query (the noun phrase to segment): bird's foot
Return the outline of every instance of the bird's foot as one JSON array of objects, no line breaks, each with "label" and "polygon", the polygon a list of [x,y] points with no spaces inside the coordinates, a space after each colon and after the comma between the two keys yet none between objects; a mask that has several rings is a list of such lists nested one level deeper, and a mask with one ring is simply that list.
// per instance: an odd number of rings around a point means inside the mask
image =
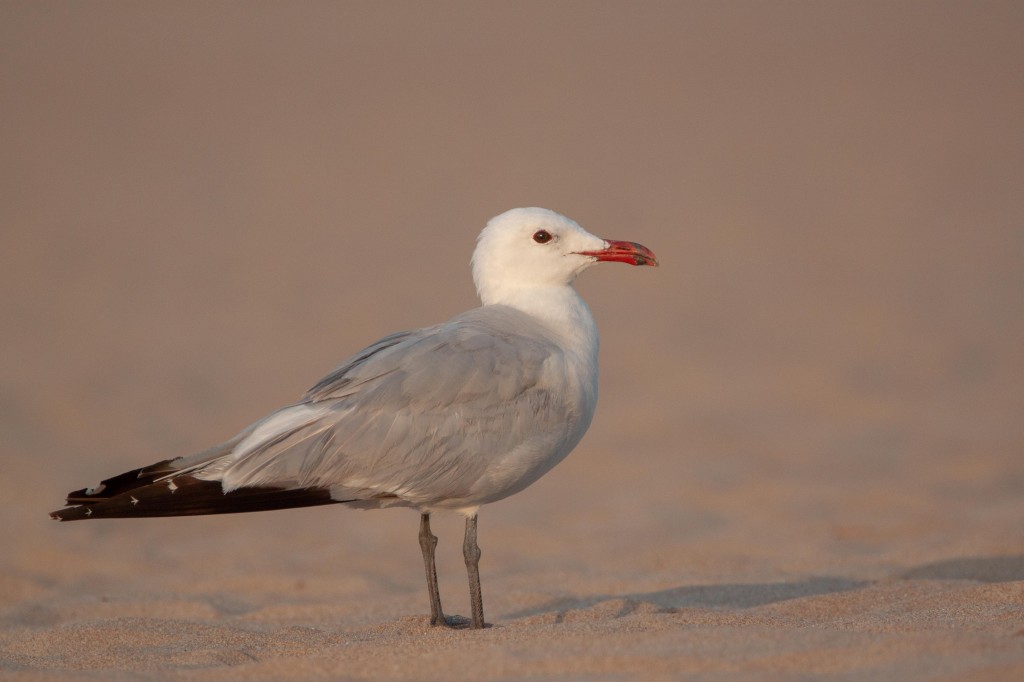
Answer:
[{"label": "bird's foot", "polygon": [[480,629],[486,627],[490,627],[485,624],[475,625],[471,619],[460,615],[446,615],[441,622],[430,621],[432,626],[442,626],[454,629]]}]

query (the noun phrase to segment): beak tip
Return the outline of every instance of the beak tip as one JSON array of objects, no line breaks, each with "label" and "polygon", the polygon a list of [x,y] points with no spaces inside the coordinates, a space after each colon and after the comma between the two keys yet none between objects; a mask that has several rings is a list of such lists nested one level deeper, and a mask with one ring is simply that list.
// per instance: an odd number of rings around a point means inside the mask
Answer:
[{"label": "beak tip", "polygon": [[659,263],[654,253],[644,246],[638,243],[613,240],[606,240],[607,245],[603,250],[577,252],[578,254],[594,258],[599,261],[611,261],[625,263],[636,266],[646,266],[658,267]]}]

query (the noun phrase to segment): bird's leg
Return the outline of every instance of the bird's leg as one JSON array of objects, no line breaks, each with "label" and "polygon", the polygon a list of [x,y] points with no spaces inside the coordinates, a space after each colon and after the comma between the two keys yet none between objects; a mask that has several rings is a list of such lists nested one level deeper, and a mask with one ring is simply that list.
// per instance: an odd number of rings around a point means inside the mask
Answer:
[{"label": "bird's leg", "polygon": [[472,616],[472,628],[481,629],[485,627],[480,583],[479,562],[481,551],[477,543],[477,516],[475,514],[467,518],[463,549],[469,581]]},{"label": "bird's leg", "polygon": [[419,534],[419,541],[423,556],[427,580],[428,591],[431,604],[431,613],[430,622],[431,626],[447,625],[441,606],[435,562],[435,550],[438,539],[432,534],[429,523],[430,513],[422,513]]}]

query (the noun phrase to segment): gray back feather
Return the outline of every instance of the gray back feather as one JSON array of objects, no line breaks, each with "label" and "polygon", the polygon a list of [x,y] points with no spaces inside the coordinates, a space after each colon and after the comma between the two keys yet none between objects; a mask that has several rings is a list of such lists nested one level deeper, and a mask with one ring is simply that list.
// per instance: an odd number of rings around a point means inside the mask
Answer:
[{"label": "gray back feather", "polygon": [[482,502],[497,499],[524,487],[565,455],[582,433],[581,387],[572,388],[573,376],[563,351],[543,326],[521,311],[505,306],[489,306],[469,311],[442,325],[389,335],[352,357],[309,390],[301,402],[269,416],[262,424],[281,423],[262,435],[258,424],[250,428],[234,454],[211,467],[227,490],[248,485],[281,485],[331,488],[362,499],[394,497],[411,504],[428,504],[433,500]]}]

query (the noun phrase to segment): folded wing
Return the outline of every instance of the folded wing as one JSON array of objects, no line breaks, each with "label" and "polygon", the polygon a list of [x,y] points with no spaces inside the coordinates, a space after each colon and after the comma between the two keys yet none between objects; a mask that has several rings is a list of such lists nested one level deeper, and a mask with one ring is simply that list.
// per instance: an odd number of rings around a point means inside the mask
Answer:
[{"label": "folded wing", "polygon": [[572,391],[565,391],[563,352],[540,325],[524,313],[502,306],[487,306],[462,315],[443,325],[387,336],[351,358],[310,389],[300,402],[275,412],[223,444],[197,455],[167,460],[108,479],[95,488],[69,493],[68,507],[51,515],[62,520],[123,516],[163,516],[241,512],[344,502],[421,505],[446,499],[454,506],[486,497],[499,499],[524,476],[532,478],[537,467],[551,468],[544,458],[561,457],[574,443],[580,412]]}]

